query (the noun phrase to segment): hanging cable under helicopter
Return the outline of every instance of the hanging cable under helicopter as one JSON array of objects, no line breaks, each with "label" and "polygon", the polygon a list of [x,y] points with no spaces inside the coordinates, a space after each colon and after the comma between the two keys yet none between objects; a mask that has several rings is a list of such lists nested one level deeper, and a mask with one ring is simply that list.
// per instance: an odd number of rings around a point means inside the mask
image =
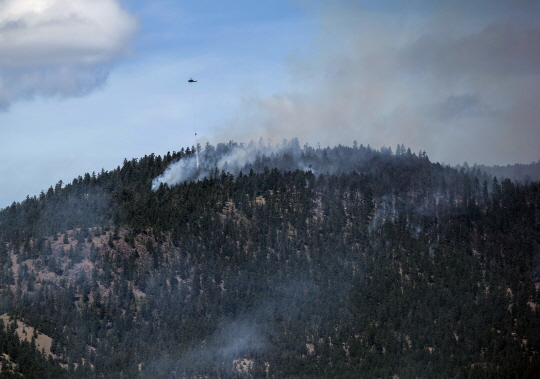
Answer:
[{"label": "hanging cable under helicopter", "polygon": [[198,81],[191,78],[187,82],[192,84],[190,86],[191,88],[192,102],[193,120],[195,133],[195,144],[196,156],[196,160],[197,170],[199,167],[199,161],[197,137],[197,128],[195,116],[194,102],[193,91],[192,83],[196,83]]}]

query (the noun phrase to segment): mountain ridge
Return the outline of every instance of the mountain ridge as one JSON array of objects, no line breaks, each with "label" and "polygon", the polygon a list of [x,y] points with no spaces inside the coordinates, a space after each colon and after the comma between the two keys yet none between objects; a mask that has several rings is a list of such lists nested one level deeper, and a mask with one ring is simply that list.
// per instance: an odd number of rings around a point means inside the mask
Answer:
[{"label": "mountain ridge", "polygon": [[[360,372],[367,377],[416,377],[449,376],[533,377],[540,364],[538,285],[540,281],[540,183],[520,183],[492,178],[476,170],[460,170],[430,162],[426,153],[414,154],[400,146],[395,153],[360,146],[319,149],[299,146],[295,139],[271,154],[210,170],[200,180],[153,186],[154,181],[173,163],[192,158],[192,149],[162,156],[152,155],[128,161],[116,170],[81,177],[0,211],[0,271],[1,311],[50,336],[58,362],[68,366],[64,375],[75,378],[112,377],[354,377]],[[238,152],[233,142],[217,146],[206,162],[217,162]]]}]

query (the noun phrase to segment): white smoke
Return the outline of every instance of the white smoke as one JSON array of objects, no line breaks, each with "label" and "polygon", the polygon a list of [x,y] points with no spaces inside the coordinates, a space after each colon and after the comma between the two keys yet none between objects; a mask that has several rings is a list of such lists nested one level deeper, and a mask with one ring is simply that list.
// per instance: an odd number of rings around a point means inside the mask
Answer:
[{"label": "white smoke", "polygon": [[[196,158],[194,154],[182,158],[175,162],[171,163],[162,175],[154,179],[152,183],[152,189],[157,190],[162,183],[172,186],[186,182],[202,180],[210,177],[214,174],[220,174],[224,172],[236,175],[248,164],[263,165],[262,158],[272,161],[273,158],[286,152],[288,152],[297,157],[300,153],[300,149],[297,138],[288,142],[284,139],[282,144],[273,146],[270,144],[265,145],[261,140],[257,146],[252,141],[249,145],[241,144],[219,144],[215,150],[212,146],[208,147],[199,154],[199,167],[197,167]],[[296,158],[294,161],[295,168],[307,169],[304,167],[298,167],[298,162]]]},{"label": "white smoke", "polygon": [[162,175],[154,179],[152,185],[152,190],[157,190],[161,183],[170,185],[169,186],[181,183],[187,181],[194,180],[198,172],[202,172],[197,168],[196,162],[196,158],[192,156],[183,158],[176,162],[171,164]]}]

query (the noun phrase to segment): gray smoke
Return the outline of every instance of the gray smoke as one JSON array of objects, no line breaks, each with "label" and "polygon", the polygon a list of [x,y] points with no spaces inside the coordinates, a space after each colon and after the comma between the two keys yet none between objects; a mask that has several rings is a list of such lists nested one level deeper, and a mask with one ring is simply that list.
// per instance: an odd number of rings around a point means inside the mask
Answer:
[{"label": "gray smoke", "polygon": [[[540,26],[538,16],[540,2],[499,0],[466,2],[408,1],[363,2],[346,0],[323,1],[319,19],[319,35],[313,40],[317,53],[291,52],[289,86],[271,94],[246,97],[241,108],[229,122],[216,130],[216,139],[230,138],[241,140],[252,135],[275,138],[289,138],[294,136],[311,143],[322,141],[329,145],[345,144],[354,139],[373,146],[404,144],[416,151],[426,149],[434,160],[457,163],[465,158],[469,161],[492,165],[537,160],[540,111],[536,101],[540,95]],[[304,2],[308,9],[316,8],[315,2]]]},{"label": "gray smoke", "polygon": [[[239,375],[239,370],[234,364],[245,359],[253,359],[252,364],[260,363],[253,357],[272,348],[273,339],[282,332],[275,330],[277,317],[286,323],[298,317],[299,313],[306,312],[305,307],[309,304],[313,305],[319,299],[320,291],[311,281],[293,281],[286,283],[275,282],[275,286],[278,296],[273,299],[267,299],[249,312],[230,320],[223,320],[211,335],[187,349],[178,360],[164,356],[150,363],[144,370],[151,372],[159,372],[186,377],[196,376],[202,371],[207,371],[211,368],[223,368],[228,375]],[[323,321],[321,316],[313,316],[313,323],[316,327]],[[252,369],[246,366],[248,372]]]}]

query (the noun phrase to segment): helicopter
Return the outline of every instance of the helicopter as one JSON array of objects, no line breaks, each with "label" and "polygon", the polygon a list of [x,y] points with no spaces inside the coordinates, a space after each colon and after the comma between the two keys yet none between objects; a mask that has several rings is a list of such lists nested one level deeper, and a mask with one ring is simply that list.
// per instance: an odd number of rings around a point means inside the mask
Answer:
[{"label": "helicopter", "polygon": [[190,80],[187,81],[190,83],[197,82],[197,80],[193,80],[191,77]]}]

